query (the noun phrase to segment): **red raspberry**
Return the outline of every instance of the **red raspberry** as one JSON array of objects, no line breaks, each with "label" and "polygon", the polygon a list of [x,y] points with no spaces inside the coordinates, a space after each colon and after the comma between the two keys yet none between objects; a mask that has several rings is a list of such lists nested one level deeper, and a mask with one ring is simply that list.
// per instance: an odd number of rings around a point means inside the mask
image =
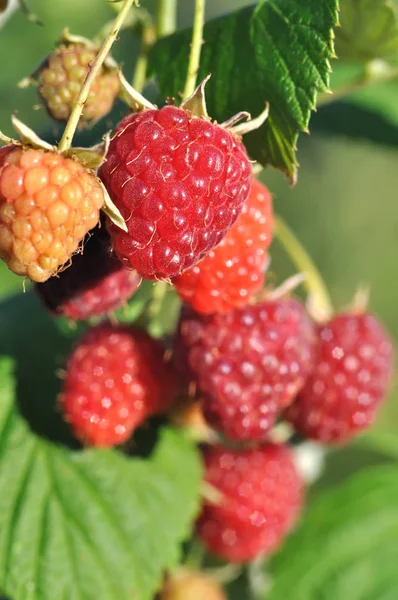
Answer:
[{"label": "red raspberry", "polygon": [[[73,43],[59,46],[48,58],[38,74],[39,94],[50,116],[56,120],[67,122],[89,70],[90,65],[96,57],[97,50],[80,43]],[[83,111],[82,122],[87,122],[99,120],[111,110],[120,88],[119,79],[116,71],[102,67],[92,85]]]},{"label": "red raspberry", "polygon": [[251,178],[251,168],[243,144],[228,131],[204,119],[193,117],[184,109],[168,106],[158,110],[149,110],[126,117],[119,125],[109,148],[107,159],[99,172],[113,201],[127,222],[128,234],[110,223],[109,227],[117,254],[124,263],[134,268],[146,279],[160,279],[172,277],[189,268],[220,242],[226,232],[236,220],[249,193]]},{"label": "red raspberry", "polygon": [[319,344],[315,368],[295,402],[287,412],[287,417],[302,436],[328,443],[344,443],[372,424],[378,407],[386,395],[393,368],[393,345],[387,333],[375,317],[368,314],[341,314],[336,316],[328,323],[319,327]]},{"label": "red raspberry", "polygon": [[257,180],[253,180],[250,194],[235,225],[231,228],[218,246],[212,250],[195,266],[176,278],[173,282],[181,298],[190,304],[197,312],[205,314],[216,312],[225,312],[232,309],[245,306],[256,293],[264,286],[264,273],[267,262],[267,250],[272,240],[273,217],[272,212],[272,198],[268,189]]},{"label": "red raspberry", "polygon": [[78,248],[88,231],[97,225],[99,218],[99,211],[104,201],[103,192],[94,174],[76,160],[64,157],[55,152],[9,145],[0,150],[0,256],[14,273],[27,276],[34,281],[43,282],[56,273]]},{"label": "red raspberry", "polygon": [[176,393],[176,381],[173,373],[165,363],[163,349],[159,342],[151,338],[144,332],[105,324],[89,329],[78,343],[68,361],[66,375],[60,400],[65,419],[69,422],[77,438],[86,443],[97,446],[110,446],[122,443],[128,439],[134,430],[150,415],[162,412],[170,407]]},{"label": "red raspberry", "polygon": [[74,256],[70,267],[55,277],[51,278],[44,283],[36,285],[36,290],[43,303],[51,313],[75,320],[85,319],[111,311],[115,310],[123,305],[131,296],[137,288],[141,279],[136,272],[125,269],[118,260],[111,256],[109,236],[105,229],[96,229],[84,245],[84,252]]},{"label": "red raspberry", "polygon": [[167,581],[159,597],[159,600],[227,600],[226,596],[219,585],[213,580],[205,574],[198,572],[184,571],[173,574],[173,577]]},{"label": "red raspberry", "polygon": [[267,301],[241,309],[205,317],[189,311],[183,312],[180,324],[180,335],[176,342],[175,357],[177,365],[181,370],[186,367],[178,362],[186,357],[188,363],[187,368],[197,385],[199,394],[202,398],[205,415],[210,424],[221,430],[232,439],[243,440],[264,439],[279,412],[291,403],[302,386],[313,365],[315,340],[314,326],[306,314],[304,308],[296,299],[283,298],[279,300]]},{"label": "red raspberry", "polygon": [[303,485],[294,463],[292,455],[288,448],[281,445],[267,444],[257,449],[235,450],[218,447],[211,448],[206,451],[205,458],[206,471],[205,478],[207,482],[221,493],[220,503],[216,504],[205,503],[197,525],[198,534],[210,552],[228,561],[237,562],[248,561],[262,554],[268,554],[276,550],[296,522],[303,503]]}]

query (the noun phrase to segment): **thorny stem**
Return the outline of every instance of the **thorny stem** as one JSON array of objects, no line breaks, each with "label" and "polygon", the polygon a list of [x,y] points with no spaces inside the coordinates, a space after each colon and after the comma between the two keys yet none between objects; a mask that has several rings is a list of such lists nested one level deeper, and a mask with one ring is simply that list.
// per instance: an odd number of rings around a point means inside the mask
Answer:
[{"label": "thorny stem", "polygon": [[114,22],[113,27],[103,43],[95,59],[92,64],[86,77],[75,105],[67,123],[58,147],[59,152],[67,151],[71,146],[73,138],[92,84],[100,70],[104,61],[117,37],[122,24],[135,0],[124,0],[122,7]]},{"label": "thorny stem", "polygon": [[333,306],[325,283],[318,269],[309,255],[290,228],[279,215],[275,215],[274,224],[274,234],[300,272],[305,276],[303,283],[312,299],[317,310],[326,316],[330,316],[333,312]]},{"label": "thorny stem", "polygon": [[149,17],[141,23],[141,46],[135,68],[132,84],[133,88],[139,92],[142,92],[146,82],[146,78],[148,62],[148,55],[150,50],[156,39],[156,35],[154,26]]},{"label": "thorny stem", "polygon": [[157,39],[168,35],[174,32],[176,28],[177,14],[177,0],[157,0],[156,11],[157,18],[156,25],[156,33]]},{"label": "thorny stem", "polygon": [[205,10],[205,0],[196,0],[194,18],[193,31],[190,54],[186,81],[182,99],[188,99],[193,93],[196,87],[197,76],[199,68],[200,62],[201,49],[203,42],[203,34]]}]

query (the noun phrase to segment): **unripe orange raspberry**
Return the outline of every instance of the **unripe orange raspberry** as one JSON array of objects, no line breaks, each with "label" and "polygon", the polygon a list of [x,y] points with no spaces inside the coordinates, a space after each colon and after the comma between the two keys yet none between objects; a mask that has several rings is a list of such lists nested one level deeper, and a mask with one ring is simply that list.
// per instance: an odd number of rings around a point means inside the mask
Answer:
[{"label": "unripe orange raspberry", "polygon": [[160,595],[160,600],[226,600],[226,596],[219,584],[203,573],[197,572],[184,571],[169,579]]},{"label": "unripe orange raspberry", "polygon": [[66,158],[54,151],[46,151],[30,148],[25,148],[10,144],[0,149],[0,256],[14,273],[25,276],[36,282],[44,282],[64,265],[76,251],[87,232],[97,225],[99,218],[99,211],[104,202],[103,191],[94,174],[73,158]]},{"label": "unripe orange raspberry", "polygon": [[[56,120],[67,122],[69,117],[88,72],[90,65],[97,55],[96,48],[89,48],[81,43],[73,43],[59,46],[48,58],[44,66],[38,73],[39,87],[39,94],[50,116]],[[111,110],[119,91],[119,80],[116,71],[102,67],[91,87],[89,95],[84,107],[82,119],[86,122],[99,120]]]}]

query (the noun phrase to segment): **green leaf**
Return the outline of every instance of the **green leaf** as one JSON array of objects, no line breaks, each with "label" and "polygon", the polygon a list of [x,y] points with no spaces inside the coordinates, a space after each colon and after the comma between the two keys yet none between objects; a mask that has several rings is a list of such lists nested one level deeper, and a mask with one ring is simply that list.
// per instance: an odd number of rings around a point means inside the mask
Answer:
[{"label": "green leaf", "polygon": [[[245,136],[245,142],[252,157],[264,165],[270,164],[286,173],[291,180],[295,180],[297,166],[295,151],[299,131],[307,131],[311,111],[314,107],[317,90],[328,89],[330,65],[329,60],[333,55],[333,27],[337,21],[337,0],[263,0],[254,7],[249,7],[207,23],[204,30],[204,41],[198,80],[202,80],[211,72],[212,77],[206,89],[209,114],[220,123],[242,110],[256,116],[262,112],[266,101],[270,102],[270,115],[265,124],[258,130]],[[188,30],[159,40],[153,49],[150,58],[150,70],[157,78],[162,97],[178,97],[184,86],[192,31]]]},{"label": "green leaf", "polygon": [[196,513],[199,494],[200,467],[197,453],[184,437],[171,429],[164,428],[152,459],[130,459],[115,451],[93,450],[74,452],[34,436],[16,410],[11,359],[1,359],[0,368],[0,588],[15,600],[90,600],[95,597],[104,600],[150,600],[161,582],[164,570],[175,566],[179,558],[179,544],[187,536],[190,523]]},{"label": "green leaf", "polygon": [[394,6],[387,0],[340,0],[340,20],[341,28],[336,29],[336,51],[339,58],[348,58],[366,62],[375,59],[389,57],[398,51],[398,29],[397,16]]},{"label": "green leaf", "polygon": [[271,562],[271,572],[274,582],[270,593],[266,595],[267,600],[334,600],[338,599],[361,600],[392,600],[398,597],[397,544],[398,528],[398,473],[396,466],[369,469],[357,475],[337,489],[323,494],[307,513],[299,529],[287,543],[283,549]]}]

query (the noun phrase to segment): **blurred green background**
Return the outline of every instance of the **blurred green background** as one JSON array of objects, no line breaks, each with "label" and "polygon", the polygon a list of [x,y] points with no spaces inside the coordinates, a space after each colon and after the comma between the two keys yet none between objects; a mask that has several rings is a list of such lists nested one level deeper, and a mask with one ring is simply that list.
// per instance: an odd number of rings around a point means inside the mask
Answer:
[{"label": "blurred green background", "polygon": [[[396,201],[396,191],[398,186],[397,151],[392,145],[377,145],[360,137],[356,139],[338,135],[339,123],[328,122],[329,133],[322,135],[316,127],[309,136],[302,134],[299,141],[299,161],[300,165],[298,185],[291,190],[286,180],[277,172],[267,171],[261,176],[274,193],[275,207],[292,226],[322,271],[337,307],[343,307],[349,303],[359,283],[369,283],[371,287],[371,307],[382,318],[393,335],[398,339],[398,259],[398,205]],[[14,14],[0,34],[1,75],[0,84],[0,130],[11,136],[10,116],[15,110],[19,118],[43,134],[56,131],[43,110],[37,108],[37,98],[34,89],[22,90],[17,88],[17,82],[30,73],[54,46],[63,28],[67,26],[75,33],[91,37],[115,14],[104,0],[30,0],[29,6],[42,22],[42,26],[30,22],[20,13]],[[378,420],[377,427],[380,431],[391,430],[398,431],[398,386],[394,388],[390,400]],[[137,46],[133,34],[125,32],[114,50],[115,57],[125,63],[127,72],[131,71]],[[274,243],[271,270],[278,282],[293,272],[290,262],[278,246]],[[23,282],[0,265],[0,297],[6,297],[23,289]],[[236,0],[212,0],[208,5],[208,15],[213,16],[249,3]],[[180,2],[179,25],[184,26],[191,22],[193,2]],[[152,7],[154,2],[145,2],[145,6]],[[382,125],[389,132],[388,123]]]}]

